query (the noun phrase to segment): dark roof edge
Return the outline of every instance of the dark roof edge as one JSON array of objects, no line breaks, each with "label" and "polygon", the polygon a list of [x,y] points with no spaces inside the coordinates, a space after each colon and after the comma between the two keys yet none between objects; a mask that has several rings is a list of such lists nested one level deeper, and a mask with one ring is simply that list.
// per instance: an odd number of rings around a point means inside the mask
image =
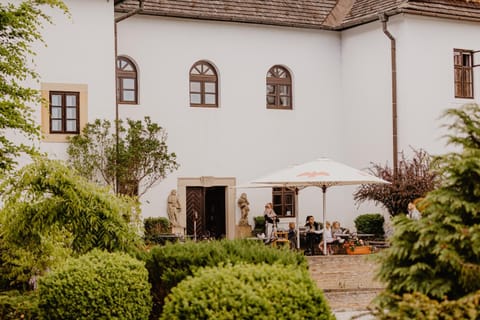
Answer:
[{"label": "dark roof edge", "polygon": [[448,19],[453,20],[467,21],[474,22],[480,22],[480,15],[479,17],[475,17],[467,16],[456,14],[449,14],[441,13],[429,12],[421,11],[414,9],[406,8],[400,10],[402,14],[403,13],[416,15],[432,17]]},{"label": "dark roof edge", "polygon": [[[258,21],[250,19],[244,19],[225,17],[207,17],[199,15],[184,14],[178,13],[171,14],[165,13],[155,13],[141,10],[137,13],[140,14],[150,16],[161,16],[173,18],[177,18],[197,20],[228,22],[262,25],[287,27],[318,30],[335,31],[341,31],[379,20],[379,15],[393,16],[399,14],[408,14],[454,20],[476,22],[480,22],[480,17],[474,17],[455,14],[438,13],[422,11],[410,8],[395,8],[397,9],[388,10],[383,12],[379,12],[355,19],[334,27],[323,25],[317,25],[297,23],[286,23],[263,21]],[[114,12],[121,13],[128,13],[131,11],[125,9],[121,10],[118,9]],[[126,0],[115,0],[115,4],[118,2],[122,2]]]},{"label": "dark roof edge", "polygon": [[[141,10],[138,14],[146,15],[151,16],[162,16],[166,17],[187,19],[212,21],[229,22],[242,23],[249,24],[264,25],[277,26],[298,28],[307,29],[325,30],[330,31],[335,30],[335,28],[323,25],[318,25],[295,23],[277,23],[265,21],[265,22],[246,19],[240,19],[237,17],[233,18],[225,17],[205,17],[200,15],[182,14],[177,13],[173,14],[161,13],[155,13],[149,12],[145,10]],[[121,13],[128,13],[128,10],[118,10],[118,9],[114,12]],[[125,0],[118,0],[123,1]]]},{"label": "dark roof edge", "polygon": [[127,0],[114,0],[114,6],[121,4]]}]

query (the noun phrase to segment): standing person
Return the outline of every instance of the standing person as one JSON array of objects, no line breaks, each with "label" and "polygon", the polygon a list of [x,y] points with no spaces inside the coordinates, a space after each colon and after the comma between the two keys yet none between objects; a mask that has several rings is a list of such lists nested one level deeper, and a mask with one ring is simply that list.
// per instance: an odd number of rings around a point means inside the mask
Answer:
[{"label": "standing person", "polygon": [[276,231],[276,225],[278,221],[278,219],[277,215],[273,209],[273,205],[272,203],[268,203],[265,205],[264,218],[265,216],[267,240],[266,243],[269,243],[274,237],[275,236],[274,232]]},{"label": "standing person", "polygon": [[306,231],[306,237],[307,249],[305,252],[306,255],[313,255],[315,251],[315,243],[319,242],[320,236],[318,233],[320,229],[320,224],[313,219],[315,218],[311,215],[308,215],[306,219],[306,225],[305,223]]},{"label": "standing person", "polygon": [[290,249],[295,249],[297,246],[297,235],[294,222],[291,222],[289,223],[288,238],[290,246]]},{"label": "standing person", "polygon": [[418,220],[421,218],[421,214],[418,210],[413,202],[409,202],[408,205],[408,215],[407,215],[410,219],[414,220]]}]

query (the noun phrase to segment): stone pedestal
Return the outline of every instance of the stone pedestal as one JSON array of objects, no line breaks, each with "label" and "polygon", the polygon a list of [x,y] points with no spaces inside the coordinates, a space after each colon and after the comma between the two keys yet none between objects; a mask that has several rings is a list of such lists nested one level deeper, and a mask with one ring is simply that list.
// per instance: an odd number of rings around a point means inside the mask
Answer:
[{"label": "stone pedestal", "polygon": [[249,225],[237,225],[236,228],[236,238],[241,239],[252,237],[252,227]]},{"label": "stone pedestal", "polygon": [[171,233],[174,234],[184,235],[185,230],[184,229],[182,226],[172,226],[171,229]]}]

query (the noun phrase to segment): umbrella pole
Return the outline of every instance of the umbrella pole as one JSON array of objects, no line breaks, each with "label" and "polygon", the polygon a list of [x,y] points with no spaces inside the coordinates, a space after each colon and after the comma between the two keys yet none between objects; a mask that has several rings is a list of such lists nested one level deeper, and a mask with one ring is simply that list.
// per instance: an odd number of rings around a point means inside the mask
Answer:
[{"label": "umbrella pole", "polygon": [[327,255],[327,243],[325,238],[326,222],[326,191],[327,187],[326,185],[322,185],[323,199],[323,232],[322,236],[323,242],[323,251],[324,255]]},{"label": "umbrella pole", "polygon": [[295,197],[294,201],[295,205],[296,225],[296,241],[297,239],[296,247],[299,251],[300,247],[300,240],[299,225],[299,221],[298,202],[298,188],[295,188]]}]

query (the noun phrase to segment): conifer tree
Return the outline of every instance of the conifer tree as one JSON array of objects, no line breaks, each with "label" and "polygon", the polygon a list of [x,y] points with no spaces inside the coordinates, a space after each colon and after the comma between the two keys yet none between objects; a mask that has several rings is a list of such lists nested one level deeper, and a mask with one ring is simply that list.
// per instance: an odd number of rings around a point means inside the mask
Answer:
[{"label": "conifer tree", "polygon": [[454,146],[456,151],[434,158],[433,164],[440,177],[440,187],[428,194],[423,203],[426,207],[419,221],[409,220],[402,215],[394,218],[395,233],[391,241],[391,247],[380,255],[381,266],[378,277],[386,283],[386,289],[379,300],[380,310],[389,310],[397,313],[402,297],[420,293],[433,301],[458,300],[480,290],[480,124],[480,106],[476,104],[469,104],[457,109],[450,109],[445,112],[444,117],[453,119],[453,123],[444,126],[449,130],[447,137],[448,144]]}]

